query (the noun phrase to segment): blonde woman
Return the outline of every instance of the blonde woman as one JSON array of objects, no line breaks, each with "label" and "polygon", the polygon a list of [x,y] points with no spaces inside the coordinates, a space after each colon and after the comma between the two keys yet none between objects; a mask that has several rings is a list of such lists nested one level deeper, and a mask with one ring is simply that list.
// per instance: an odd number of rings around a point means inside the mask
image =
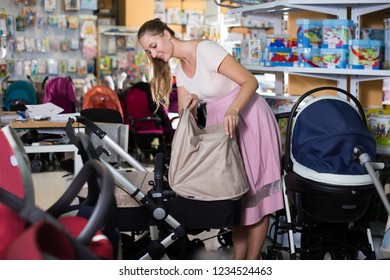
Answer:
[{"label": "blonde woman", "polygon": [[168,61],[173,57],[179,59],[175,74],[177,87],[179,112],[184,108],[189,107],[194,113],[198,102],[206,103],[207,113],[206,125],[218,123],[224,123],[226,134],[232,137],[237,133],[237,137],[250,186],[250,190],[242,198],[241,224],[233,228],[233,259],[259,259],[268,229],[269,214],[284,207],[281,190],[281,148],[280,135],[277,123],[272,111],[264,99],[256,93],[258,83],[255,77],[241,65],[222,47],[213,41],[205,40],[182,40],[175,37],[174,31],[158,18],[144,23],[139,30],[138,35],[139,43],[146,52],[152,63],[153,75],[151,86],[154,101],[161,106],[168,106],[172,80],[170,67]]}]

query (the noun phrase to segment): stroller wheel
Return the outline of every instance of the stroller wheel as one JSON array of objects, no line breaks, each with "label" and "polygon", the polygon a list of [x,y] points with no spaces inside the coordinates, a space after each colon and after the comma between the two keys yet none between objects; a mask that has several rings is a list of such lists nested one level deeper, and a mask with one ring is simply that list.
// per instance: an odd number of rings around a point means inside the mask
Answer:
[{"label": "stroller wheel", "polygon": [[334,260],[336,259],[336,255],[334,251],[332,250],[328,251],[326,251],[323,256],[323,259],[326,260]]},{"label": "stroller wheel", "polygon": [[[283,256],[281,252],[278,250],[272,250],[267,253],[269,254],[266,254],[266,258],[264,259],[277,260],[283,260]],[[263,258],[263,255],[262,256]]]},{"label": "stroller wheel", "polygon": [[221,229],[218,234],[217,237],[217,239],[220,245],[224,247],[232,246],[233,244],[232,235],[232,231],[229,229]]},{"label": "stroller wheel", "polygon": [[43,166],[43,162],[41,160],[37,159],[34,159],[30,161],[31,169],[32,172],[40,172],[42,170]]}]

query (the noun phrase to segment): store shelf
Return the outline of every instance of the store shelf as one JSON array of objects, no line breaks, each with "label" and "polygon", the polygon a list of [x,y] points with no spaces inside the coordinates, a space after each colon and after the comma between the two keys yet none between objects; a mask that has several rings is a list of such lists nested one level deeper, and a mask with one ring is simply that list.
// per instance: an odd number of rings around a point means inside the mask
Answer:
[{"label": "store shelf", "polygon": [[322,2],[313,0],[312,1],[300,0],[278,0],[272,2],[255,5],[251,5],[240,8],[232,9],[228,11],[229,14],[240,13],[244,16],[249,16],[260,15],[262,16],[272,14],[282,14],[293,11],[302,10],[316,11],[317,12],[336,15],[339,15],[341,11],[345,14],[348,7],[357,8],[361,8],[370,7],[370,9],[382,10],[390,6],[389,0],[375,0],[371,1],[365,0],[356,1],[350,0],[345,0],[341,2],[340,0],[330,0]]},{"label": "store shelf", "polygon": [[390,70],[375,70],[353,69],[341,69],[319,68],[315,68],[293,67],[271,67],[251,66],[243,65],[249,70],[255,72],[264,72],[271,73],[282,72],[292,74],[314,74],[337,75],[362,75],[366,76],[385,77],[390,77]]},{"label": "store shelf", "polygon": [[[274,25],[274,30],[275,34],[282,34],[282,22],[284,14],[294,11],[313,11],[337,16],[340,19],[352,19],[357,25],[355,30],[359,30],[360,16],[366,14],[390,8],[390,2],[387,0],[366,0],[360,1],[346,0],[341,3],[339,0],[316,1],[314,0],[279,0],[271,2],[255,5],[250,5],[229,10],[227,13],[271,21]],[[359,82],[363,81],[381,79],[390,77],[390,70],[348,69],[310,68],[290,67],[271,67],[251,66],[243,65],[249,70],[254,73],[274,73],[276,76],[276,94],[284,94],[283,81],[285,73],[325,79],[336,80],[340,88],[347,89],[349,88],[351,92],[358,97]],[[355,36],[359,36],[359,31],[356,31]]]}]

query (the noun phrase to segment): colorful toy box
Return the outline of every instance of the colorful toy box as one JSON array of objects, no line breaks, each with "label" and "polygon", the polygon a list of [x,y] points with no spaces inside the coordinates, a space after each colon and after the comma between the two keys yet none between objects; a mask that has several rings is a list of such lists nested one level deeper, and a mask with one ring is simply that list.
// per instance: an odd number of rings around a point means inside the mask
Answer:
[{"label": "colorful toy box", "polygon": [[321,48],[321,67],[324,68],[329,68],[333,69],[346,68],[346,67],[348,63],[348,49],[339,49],[325,48]]},{"label": "colorful toy box", "polygon": [[365,40],[377,40],[384,41],[385,37],[385,29],[377,28],[362,28],[360,34],[360,39]]},{"label": "colorful toy box", "polygon": [[375,69],[375,70],[380,68],[381,58],[381,48],[382,42],[378,40],[349,40],[349,55],[348,68],[353,69]]},{"label": "colorful toy box", "polygon": [[322,37],[323,39],[321,48],[348,48],[348,40],[353,39],[354,25],[353,20],[340,20],[331,19],[327,20],[322,20]]},{"label": "colorful toy box", "polygon": [[390,145],[390,115],[380,115],[376,116],[373,116],[370,118],[369,127],[372,134],[375,139],[376,143],[379,145]]},{"label": "colorful toy box", "polygon": [[242,40],[241,43],[240,58],[241,64],[246,65],[251,65],[258,66],[263,59],[263,51],[262,46],[260,40],[255,40],[249,39],[251,40]]},{"label": "colorful toy box", "polygon": [[379,108],[364,108],[364,112],[366,117],[368,127],[372,134],[375,140],[378,145],[386,145],[384,146],[390,145],[390,110],[385,109],[381,107]]},{"label": "colorful toy box", "polygon": [[303,48],[317,48],[321,47],[322,43],[322,20],[299,19],[297,21],[297,35],[298,47]]},{"label": "colorful toy box", "polygon": [[271,52],[272,48],[265,48],[264,53],[264,59],[265,57],[264,63],[263,61],[264,66],[278,66],[291,67],[298,63],[298,56],[296,52],[293,52],[291,48],[287,48],[283,51],[277,52],[279,51],[272,51]]},{"label": "colorful toy box", "polygon": [[294,51],[295,48],[296,50],[297,44],[297,39],[289,36],[283,35],[278,35],[274,34],[276,35],[267,36],[266,38],[266,42],[265,47],[271,50],[272,51],[279,52],[283,52],[287,49],[288,52]]},{"label": "colorful toy box", "polygon": [[321,67],[322,62],[321,61],[321,49],[315,48],[299,48],[297,49],[298,57],[298,66],[301,67],[317,67],[317,68]]}]

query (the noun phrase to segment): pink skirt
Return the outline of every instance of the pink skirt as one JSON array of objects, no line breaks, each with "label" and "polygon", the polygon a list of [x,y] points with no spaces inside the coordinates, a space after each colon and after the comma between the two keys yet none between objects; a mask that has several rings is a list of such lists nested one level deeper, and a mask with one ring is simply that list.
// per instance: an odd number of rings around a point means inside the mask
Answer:
[{"label": "pink skirt", "polygon": [[[284,207],[283,203],[281,171],[281,141],[279,128],[275,117],[271,109],[267,103],[260,95],[256,93],[248,104],[240,113],[240,117],[237,135],[242,157],[250,186],[250,190],[242,197],[242,204],[241,225],[252,225],[260,221],[263,217]],[[225,113],[235,98],[240,89],[239,87],[224,95],[208,102],[206,106],[207,110],[207,118],[206,125],[210,125],[223,122]]]}]

